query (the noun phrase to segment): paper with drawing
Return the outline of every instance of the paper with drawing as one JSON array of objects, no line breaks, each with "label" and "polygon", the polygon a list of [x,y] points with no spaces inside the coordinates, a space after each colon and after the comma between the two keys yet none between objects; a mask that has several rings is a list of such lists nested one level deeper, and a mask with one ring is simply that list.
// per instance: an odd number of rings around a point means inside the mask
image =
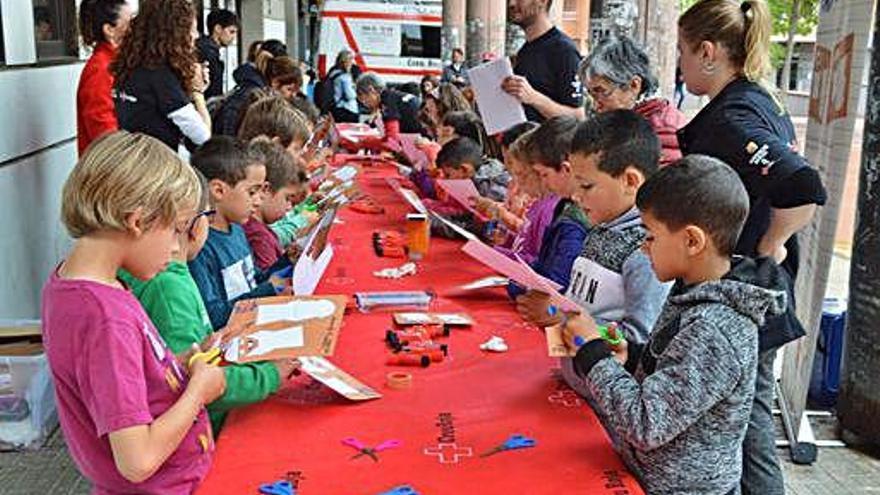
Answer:
[{"label": "paper with drawing", "polygon": [[331,295],[317,296],[280,296],[241,301],[236,304],[229,322],[221,335],[221,346],[224,350],[224,356],[227,361],[240,363],[315,355],[333,355],[347,300],[347,296]]},{"label": "paper with drawing", "polygon": [[313,378],[347,398],[351,400],[359,401],[380,398],[382,395],[359,381],[347,373],[337,367],[325,358],[317,356],[300,357],[301,370]]}]

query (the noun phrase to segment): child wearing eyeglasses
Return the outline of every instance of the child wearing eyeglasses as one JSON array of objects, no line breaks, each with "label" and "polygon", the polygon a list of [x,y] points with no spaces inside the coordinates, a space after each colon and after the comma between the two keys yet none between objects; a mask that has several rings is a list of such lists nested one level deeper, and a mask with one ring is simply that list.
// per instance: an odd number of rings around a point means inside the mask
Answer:
[{"label": "child wearing eyeglasses", "polygon": [[[195,345],[207,349],[216,344],[210,318],[195,281],[191,275],[187,263],[197,258],[209,238],[210,222],[218,212],[210,207],[209,184],[202,173],[196,170],[201,186],[201,193],[197,213],[187,220],[185,228],[178,235],[179,249],[172,254],[172,259],[166,269],[150,280],[143,281],[121,270],[119,276],[130,288],[143,307],[168,347],[175,353],[185,353]],[[283,380],[293,372],[295,365],[291,360],[231,365],[223,368],[227,384],[225,393],[207,407],[214,435],[218,434],[229,410],[263,400],[277,391]]]}]

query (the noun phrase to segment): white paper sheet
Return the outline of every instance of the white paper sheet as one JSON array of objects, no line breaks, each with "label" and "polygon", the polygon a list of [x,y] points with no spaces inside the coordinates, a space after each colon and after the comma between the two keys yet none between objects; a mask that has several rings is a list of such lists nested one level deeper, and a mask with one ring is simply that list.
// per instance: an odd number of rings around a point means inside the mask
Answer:
[{"label": "white paper sheet", "polygon": [[468,70],[469,79],[475,93],[477,105],[488,134],[493,135],[506,130],[515,125],[526,121],[525,112],[519,100],[504,91],[500,86],[506,77],[513,75],[512,67],[508,57],[502,57],[492,62],[487,63]]},{"label": "white paper sheet", "polygon": [[359,401],[380,398],[381,394],[367,386],[336,366],[328,360],[320,356],[304,356],[297,358],[301,364],[301,370],[316,380],[340,394],[349,399]]},{"label": "white paper sheet", "polygon": [[424,204],[418,196],[416,192],[408,188],[400,187],[397,191],[415,210],[419,212],[424,214],[428,214],[428,211]]},{"label": "white paper sheet", "polygon": [[463,237],[468,240],[478,240],[477,236],[470,232],[464,229],[458,225],[448,220],[442,216],[432,211],[431,215],[439,220],[444,224]]},{"label": "white paper sheet", "polygon": [[465,290],[477,290],[487,288],[503,287],[508,285],[509,281],[508,277],[493,276],[485,277],[464,285],[460,286],[460,289]]},{"label": "white paper sheet", "polygon": [[332,315],[335,310],[335,306],[332,301],[324,300],[296,300],[282,304],[261,305],[257,306],[256,325],[262,325],[278,321],[301,321],[311,319],[316,319],[325,318]]},{"label": "white paper sheet", "polygon": [[335,171],[332,175],[337,179],[342,182],[348,182],[354,179],[357,174],[357,170],[354,166],[347,165]]},{"label": "white paper sheet", "polygon": [[321,231],[329,228],[335,218],[336,210],[328,210],[310,233],[303,247],[303,253],[298,259],[295,265],[292,280],[293,295],[312,295],[331,260],[333,255],[333,250],[328,238],[323,250],[315,260],[308,255],[312,250],[312,245],[320,236]]},{"label": "white paper sheet", "polygon": [[304,255],[299,258],[295,267],[292,282],[292,286],[294,295],[312,295],[321,279],[334,254],[332,247],[328,242],[324,250],[318,258],[319,259],[313,261],[310,257]]}]

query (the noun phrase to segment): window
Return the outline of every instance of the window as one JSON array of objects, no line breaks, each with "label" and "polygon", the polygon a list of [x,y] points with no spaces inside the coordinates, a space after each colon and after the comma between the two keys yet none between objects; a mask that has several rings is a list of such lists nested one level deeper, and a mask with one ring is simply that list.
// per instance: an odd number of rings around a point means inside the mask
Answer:
[{"label": "window", "polygon": [[441,28],[438,26],[431,26],[408,24],[401,25],[401,56],[406,57],[437,58],[441,58]]},{"label": "window", "polygon": [[33,0],[34,33],[36,46],[37,60],[44,61],[64,59],[78,56],[78,44],[76,28],[77,21],[74,0]]}]

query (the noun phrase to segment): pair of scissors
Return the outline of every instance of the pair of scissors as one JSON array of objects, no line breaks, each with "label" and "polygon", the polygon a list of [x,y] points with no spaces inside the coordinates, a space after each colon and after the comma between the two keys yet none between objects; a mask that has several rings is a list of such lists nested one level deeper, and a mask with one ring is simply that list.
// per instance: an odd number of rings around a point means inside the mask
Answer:
[{"label": "pair of scissors", "polygon": [[259,487],[259,493],[266,495],[296,495],[296,491],[288,480],[281,480],[273,483],[264,484]]},{"label": "pair of scissors", "polygon": [[387,440],[372,448],[370,448],[355,438],[351,437],[342,440],[343,444],[357,449],[359,453],[350,458],[355,459],[365,455],[368,456],[374,460],[374,462],[378,462],[379,458],[376,454],[381,451],[386,450],[400,446],[402,443],[398,440]]},{"label": "pair of scissors", "polygon": [[480,457],[487,457],[494,454],[505,451],[519,449],[535,447],[536,443],[536,440],[518,434],[514,434],[503,443],[488,451],[482,454]]},{"label": "pair of scissors", "polygon": [[213,347],[213,348],[195,353],[189,358],[188,365],[190,369],[197,360],[202,360],[211,365],[216,365],[220,362],[222,351],[220,347]]},{"label": "pair of scissors", "polygon": [[411,486],[407,485],[400,485],[388,491],[381,493],[377,495],[419,495]]}]

